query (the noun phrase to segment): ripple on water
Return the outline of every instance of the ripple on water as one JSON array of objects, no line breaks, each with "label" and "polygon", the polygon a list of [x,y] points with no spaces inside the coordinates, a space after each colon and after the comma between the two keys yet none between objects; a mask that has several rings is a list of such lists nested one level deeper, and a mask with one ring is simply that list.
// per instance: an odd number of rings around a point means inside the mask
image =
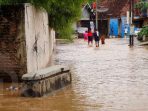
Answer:
[{"label": "ripple on water", "polygon": [[[72,73],[73,81],[72,85],[48,97],[34,99],[28,98],[12,97],[12,98],[0,96],[1,101],[0,102],[0,111],[14,111],[18,110],[25,111],[148,111],[148,52],[148,48],[141,46],[135,46],[132,48],[128,48],[128,40],[124,39],[107,39],[105,45],[100,45],[100,48],[88,47],[87,44],[82,40],[78,40],[73,43],[65,45],[61,45],[57,46],[57,51],[55,59],[55,64],[66,64],[72,66]],[[17,102],[13,103],[17,100]]]}]

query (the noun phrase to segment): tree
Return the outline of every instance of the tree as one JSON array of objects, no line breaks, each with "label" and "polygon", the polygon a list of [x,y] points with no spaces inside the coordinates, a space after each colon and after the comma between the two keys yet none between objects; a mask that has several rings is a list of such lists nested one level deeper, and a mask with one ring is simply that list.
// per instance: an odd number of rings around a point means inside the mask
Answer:
[{"label": "tree", "polygon": [[95,2],[97,0],[88,0],[89,3]]},{"label": "tree", "polygon": [[[141,2],[136,3],[135,8],[137,8],[141,10],[141,12],[146,12],[148,8],[148,2],[144,0],[139,1]],[[143,35],[144,36],[148,37],[148,26],[143,27],[142,29],[138,34],[138,39],[141,40],[142,40]]]},{"label": "tree", "polygon": [[146,0],[141,0],[140,2],[136,3],[135,8],[137,8],[141,10],[142,11],[146,10],[147,8],[148,10],[148,2],[144,1]]},{"label": "tree", "polygon": [[[30,3],[39,8],[44,9],[49,13],[49,26],[53,28],[58,32],[62,35],[60,36],[65,36],[61,34],[63,33],[61,32],[65,32],[66,37],[67,36],[70,36],[70,33],[68,31],[71,31],[72,33],[72,30],[70,30],[71,26],[71,24],[79,18],[81,14],[81,9],[82,3],[84,3],[88,1],[86,0],[0,0],[0,5],[15,4],[26,3]],[[66,30],[67,30],[67,35],[66,33],[65,29]]]}]

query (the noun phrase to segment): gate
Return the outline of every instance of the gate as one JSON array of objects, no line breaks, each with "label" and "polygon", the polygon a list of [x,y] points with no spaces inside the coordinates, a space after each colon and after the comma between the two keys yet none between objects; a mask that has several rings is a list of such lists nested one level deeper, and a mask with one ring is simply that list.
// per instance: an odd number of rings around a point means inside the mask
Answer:
[{"label": "gate", "polygon": [[117,37],[118,35],[118,19],[110,19],[110,36],[114,36]]}]

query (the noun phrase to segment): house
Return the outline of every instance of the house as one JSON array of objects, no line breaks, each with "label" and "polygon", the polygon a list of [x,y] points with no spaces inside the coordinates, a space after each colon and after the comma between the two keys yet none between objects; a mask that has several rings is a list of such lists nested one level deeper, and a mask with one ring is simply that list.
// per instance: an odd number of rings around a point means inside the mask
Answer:
[{"label": "house", "polygon": [[94,12],[90,5],[88,3],[82,6],[82,14],[80,19],[77,24],[77,27],[85,27],[90,28],[90,21],[94,19],[95,17]]},{"label": "house", "polygon": [[[126,16],[127,12],[129,9],[129,5],[128,0],[105,0],[98,4],[98,8],[97,10],[102,10],[102,8],[104,8],[108,9],[108,11],[101,13],[102,12],[98,12],[98,19],[96,23],[96,19],[96,4],[94,1],[91,5],[87,4],[83,6],[82,11],[82,15],[80,20],[77,25],[79,27],[86,27],[91,28],[91,24],[93,24],[93,28],[96,28],[96,24],[97,22],[98,24],[98,29],[100,33],[100,34],[107,35],[111,34],[117,37],[119,35],[125,36],[124,35],[124,33],[122,33],[124,29],[125,25],[127,21],[126,20]],[[113,29],[112,33],[111,30],[111,29]]]},{"label": "house", "polygon": [[[140,9],[136,9],[138,10],[134,13],[136,14],[139,13],[137,17],[136,15],[133,19],[134,22],[137,27],[142,28],[142,26],[148,25],[148,9],[146,9],[142,11]],[[148,0],[146,0],[144,1],[148,3]],[[137,0],[136,4],[138,2]]]},{"label": "house", "polygon": [[[100,24],[100,22],[98,22],[98,26],[102,28],[102,30],[101,28],[102,34],[115,36],[116,37],[124,37],[124,31],[125,27],[129,27],[128,22],[130,22],[126,20],[128,20],[127,13],[128,13],[130,8],[130,4],[129,0],[105,0],[100,3],[99,2],[98,9],[105,8],[106,8],[109,10],[103,13],[98,12],[98,19],[99,17],[98,21],[102,21],[104,23]],[[141,16],[140,16],[141,14],[139,10],[134,9],[134,4],[138,2],[140,0],[133,0],[133,5],[132,3],[133,11],[132,9],[133,13],[133,18],[139,17],[138,18],[137,20],[133,19],[133,23],[134,23],[136,27],[142,27],[137,25],[142,25],[147,23],[147,18],[148,17],[144,18]],[[107,24],[104,22],[107,21]]]},{"label": "house", "polygon": [[88,4],[82,5],[82,9],[81,10],[82,12],[81,17],[79,21],[76,21],[78,22],[73,25],[73,29],[77,31],[79,39],[80,38],[84,37],[83,36],[83,34],[85,31],[89,31],[87,30],[91,28],[92,30],[93,31],[95,27],[94,21],[95,17],[94,11],[91,6],[87,3]]},{"label": "house", "polygon": [[[105,0],[103,1],[99,4],[99,8],[104,7],[108,8],[108,11],[104,13],[98,13],[99,18],[105,21],[106,19],[107,23],[107,26],[106,23],[104,27],[102,24],[101,28],[102,26],[102,34],[104,34],[108,36],[108,38],[110,34],[111,35],[117,37],[119,36],[124,37],[124,28],[126,27],[127,23],[126,15],[128,10],[129,10],[129,3],[128,1],[130,0]],[[106,27],[108,28],[105,28]],[[106,32],[108,33],[105,33]]]}]

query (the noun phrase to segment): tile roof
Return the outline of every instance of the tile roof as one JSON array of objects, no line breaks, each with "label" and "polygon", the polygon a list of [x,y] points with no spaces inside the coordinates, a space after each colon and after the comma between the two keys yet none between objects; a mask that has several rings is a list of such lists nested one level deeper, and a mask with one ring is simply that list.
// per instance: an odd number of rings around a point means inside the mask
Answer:
[{"label": "tile roof", "polygon": [[[103,18],[116,17],[118,18],[122,16],[126,16],[126,14],[129,9],[129,0],[105,0],[103,1],[98,5],[101,6],[108,8],[109,10],[103,14]],[[134,10],[135,14],[138,15],[139,15],[139,12],[136,10]],[[140,0],[134,0],[134,4],[135,3]]]}]

